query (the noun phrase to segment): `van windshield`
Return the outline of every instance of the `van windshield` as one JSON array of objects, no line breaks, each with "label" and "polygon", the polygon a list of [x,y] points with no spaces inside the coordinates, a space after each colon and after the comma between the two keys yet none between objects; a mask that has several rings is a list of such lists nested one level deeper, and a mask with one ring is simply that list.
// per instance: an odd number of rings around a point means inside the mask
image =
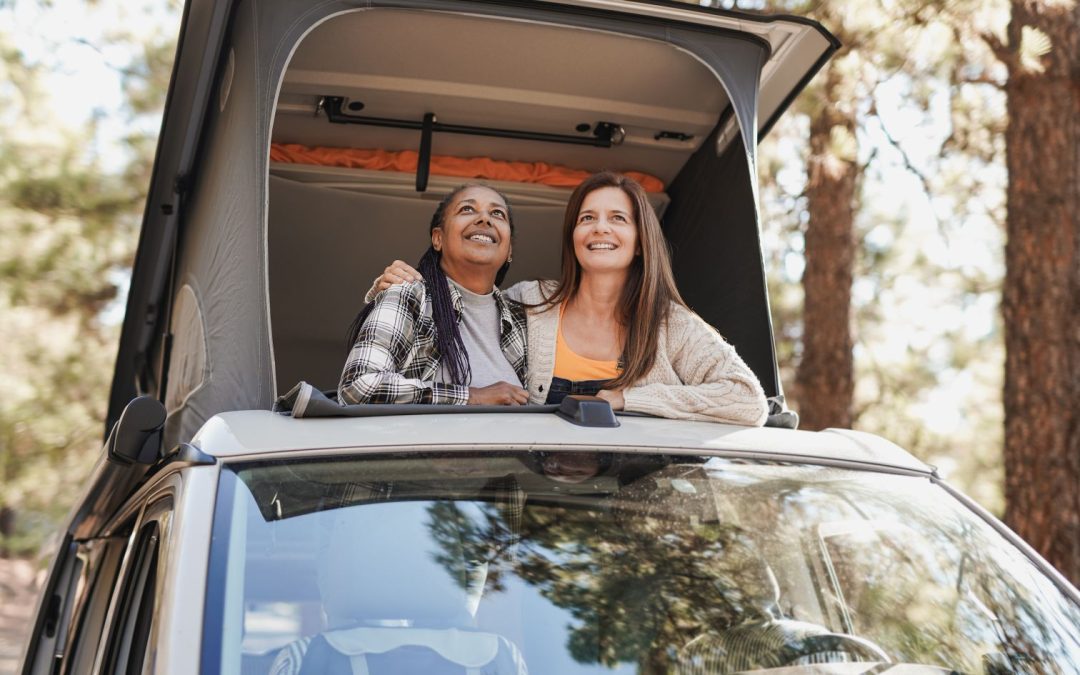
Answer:
[{"label": "van windshield", "polygon": [[203,645],[207,672],[532,673],[719,673],[749,671],[840,673],[881,672],[883,663],[931,666],[918,672],[1071,673],[1080,661],[1080,610],[1014,546],[928,479],[814,466],[749,462],[696,456],[606,452],[458,452],[369,455],[229,465],[222,473],[214,530]]}]

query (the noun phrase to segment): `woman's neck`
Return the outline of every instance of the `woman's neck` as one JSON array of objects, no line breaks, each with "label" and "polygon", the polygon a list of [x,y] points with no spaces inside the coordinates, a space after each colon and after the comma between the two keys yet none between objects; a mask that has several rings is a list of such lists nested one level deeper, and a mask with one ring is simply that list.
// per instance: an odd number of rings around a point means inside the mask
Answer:
[{"label": "woman's neck", "polygon": [[460,286],[478,295],[484,295],[492,292],[498,269],[492,270],[486,267],[464,264],[453,265],[443,257],[439,264],[446,275]]},{"label": "woman's neck", "polygon": [[620,274],[586,274],[582,275],[579,286],[568,302],[578,311],[598,318],[615,320],[619,324],[619,316],[620,302],[627,277],[626,273]]}]

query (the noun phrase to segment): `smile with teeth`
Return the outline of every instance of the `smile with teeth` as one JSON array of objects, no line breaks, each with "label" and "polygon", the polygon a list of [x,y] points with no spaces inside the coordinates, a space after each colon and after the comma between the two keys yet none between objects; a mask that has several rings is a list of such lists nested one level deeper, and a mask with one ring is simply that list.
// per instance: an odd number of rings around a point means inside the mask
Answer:
[{"label": "smile with teeth", "polygon": [[492,244],[496,243],[493,237],[487,234],[479,233],[474,233],[466,238],[471,241],[482,243]]},{"label": "smile with teeth", "polygon": [[587,244],[587,249],[591,251],[596,250],[613,250],[617,248],[616,244],[609,242],[595,242]]}]

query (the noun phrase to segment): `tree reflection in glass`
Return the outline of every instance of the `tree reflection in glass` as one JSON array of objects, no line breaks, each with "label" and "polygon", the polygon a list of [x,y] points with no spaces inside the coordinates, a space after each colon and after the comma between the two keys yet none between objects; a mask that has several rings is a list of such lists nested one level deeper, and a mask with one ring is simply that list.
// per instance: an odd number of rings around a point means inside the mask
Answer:
[{"label": "tree reflection in glass", "polygon": [[[433,538],[443,543],[465,541],[466,559],[485,567],[487,594],[502,591],[506,574],[518,576],[573,618],[567,629],[567,649],[576,661],[613,667],[630,662],[642,673],[721,672],[817,662],[892,660],[971,672],[1018,672],[1057,673],[1078,654],[1076,611],[1015,551],[990,551],[987,527],[954,509],[927,508],[937,489],[925,481],[910,480],[908,495],[850,474],[827,469],[788,469],[802,475],[778,477],[777,467],[743,466],[728,470],[696,464],[666,466],[624,484],[613,494],[596,496],[532,493],[512,521],[506,500],[484,503],[482,520],[466,516],[453,501],[434,503],[429,509]],[[1009,583],[1018,575],[1026,575],[1027,587]],[[446,564],[463,557],[447,554]],[[1047,617],[1046,604],[1058,604]]]},{"label": "tree reflection in glass", "polygon": [[[251,464],[239,474],[261,516],[245,521],[247,596],[251,607],[296,606],[295,612],[330,611],[335,600],[350,599],[349,620],[313,629],[373,625],[411,630],[437,627],[424,596],[386,591],[391,578],[413,590],[408,570],[437,566],[423,583],[440,585],[431,594],[465,598],[461,619],[452,628],[498,636],[519,649],[531,672],[630,672],[692,675],[859,661],[886,664],[921,664],[938,670],[977,674],[1078,672],[1080,661],[1080,609],[1027,556],[927,478],[814,466],[660,454],[456,451]],[[276,582],[284,569],[298,581],[326,563],[331,543],[338,575],[318,585],[282,586]],[[386,608],[373,611],[368,589],[378,589]],[[310,639],[310,628],[281,641]]]}]

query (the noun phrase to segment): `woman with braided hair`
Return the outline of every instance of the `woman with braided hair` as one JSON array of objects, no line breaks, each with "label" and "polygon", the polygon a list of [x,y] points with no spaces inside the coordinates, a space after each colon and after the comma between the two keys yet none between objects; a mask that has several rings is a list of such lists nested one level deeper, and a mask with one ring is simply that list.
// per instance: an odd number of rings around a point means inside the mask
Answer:
[{"label": "woman with braided hair", "polygon": [[350,349],[337,390],[342,404],[368,403],[523,404],[529,399],[524,387],[526,367],[526,321],[524,307],[505,298],[497,288],[511,261],[512,215],[505,196],[493,189],[482,185],[464,185],[445,197],[437,206],[430,225],[431,245],[417,265],[424,279],[389,287],[361,311],[351,326],[348,342]]}]

